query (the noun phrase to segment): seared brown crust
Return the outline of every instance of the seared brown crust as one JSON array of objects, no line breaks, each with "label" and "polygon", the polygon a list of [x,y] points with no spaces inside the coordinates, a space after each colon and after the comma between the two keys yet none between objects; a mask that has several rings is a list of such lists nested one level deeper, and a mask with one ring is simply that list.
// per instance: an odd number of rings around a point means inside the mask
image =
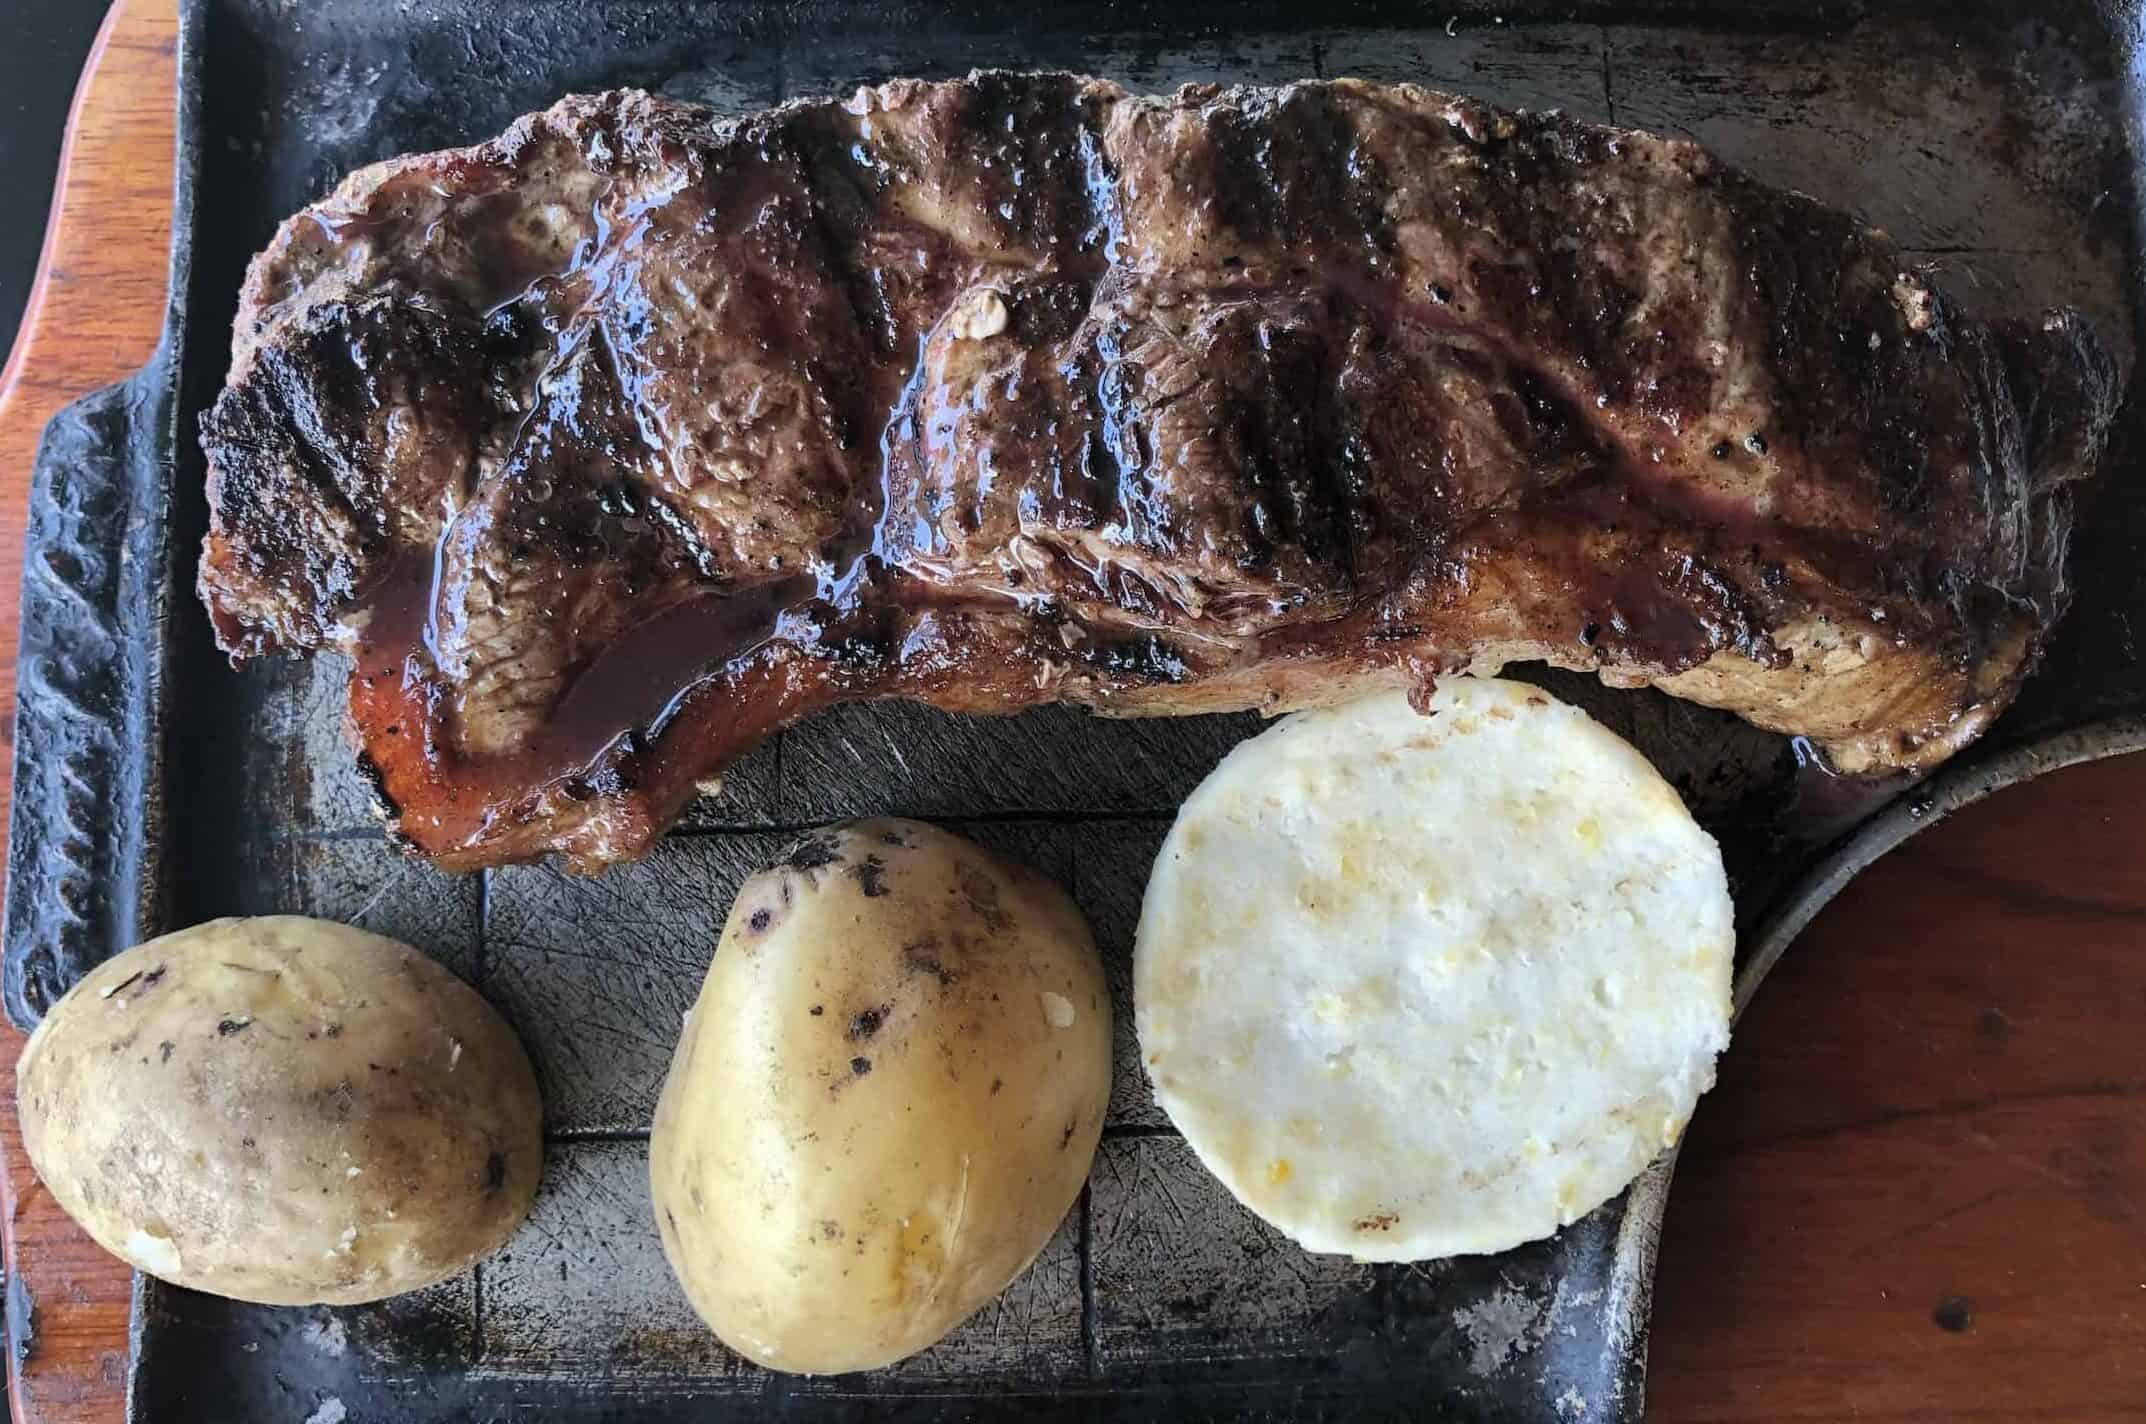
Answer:
[{"label": "seared brown crust", "polygon": [[583,865],[640,854],[704,777],[783,723],[840,698],[898,696],[984,713],[1066,699],[1124,715],[1303,705],[1369,686],[1536,657],[1707,703],[1818,742],[1845,771],[1927,766],[1968,742],[2011,698],[2063,603],[2071,483],[2092,472],[2114,404],[2118,373],[2076,315],[1994,327],[1967,320],[1878,234],[1805,198],[1759,186],[1684,143],[1354,81],[1139,97],[1078,77],[983,74],[953,83],[901,82],[729,122],[634,91],[568,99],[480,147],[377,164],[286,224],[248,274],[228,387],[203,421],[213,518],[200,583],[222,643],[234,656],[338,646],[358,653],[353,715],[404,833],[443,864],[468,867],[561,851]]}]

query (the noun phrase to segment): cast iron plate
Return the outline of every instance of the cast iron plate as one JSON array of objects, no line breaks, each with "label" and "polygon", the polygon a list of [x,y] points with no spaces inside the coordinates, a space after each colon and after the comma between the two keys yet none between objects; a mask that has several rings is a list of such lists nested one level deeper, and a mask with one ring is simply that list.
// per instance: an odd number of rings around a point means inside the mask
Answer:
[{"label": "cast iron plate", "polygon": [[[1130,932],[1151,857],[1174,807],[1254,717],[1102,724],[1062,708],[1004,721],[963,720],[895,704],[837,710],[783,735],[744,761],[646,862],[591,881],[523,867],[455,880],[401,858],[382,838],[338,732],[344,671],[331,661],[225,668],[190,593],[203,510],[194,418],[221,381],[241,268],[278,221],[362,161],[482,138],[567,91],[632,83],[735,110],[903,73],[946,75],[980,65],[1086,69],[1144,88],[1345,74],[1418,82],[1697,137],[1728,159],[1878,221],[1973,304],[1996,312],[2079,304],[2128,352],[2135,337],[2135,7],[2060,6],[2061,19],[2015,20],[1979,4],[1453,4],[1096,0],[1039,7],[876,0],[796,4],[191,0],[185,12],[172,302],[163,347],[143,373],[62,413],[39,459],[27,574],[5,978],[9,1015],[27,1025],[95,961],[150,933],[217,914],[299,910],[353,921],[422,945],[475,983],[516,1022],[540,1067],[552,1146],[536,1215],[508,1248],[456,1282],[371,1308],[274,1311],[139,1283],[131,1396],[135,1420],[648,1419],[911,1417],[1638,1419],[1650,1272],[1670,1164],[1553,1240],[1495,1258],[1378,1269],[1299,1252],[1235,1206],[1162,1122],[1130,1051]],[[670,1048],[735,885],[799,827],[858,812],[921,815],[949,823],[1069,885],[1096,927],[1115,979],[1121,1032],[1111,1117],[1088,1191],[1031,1273],[943,1344],[886,1372],[813,1381],[772,1376],[726,1353],[695,1321],[665,1270],[645,1199],[645,1128]],[[2019,706],[1971,753],[1922,788],[1844,786],[1805,766],[1792,743],[1698,708],[1543,673],[1649,753],[1725,847],[1744,926],[1739,1005],[1801,924],[1861,864],[1959,803],[2048,766],[2139,745],[2146,690],[2129,619],[2146,608],[2146,503],[2135,487],[2128,420],[2101,505],[2081,520],[2079,605]]]}]

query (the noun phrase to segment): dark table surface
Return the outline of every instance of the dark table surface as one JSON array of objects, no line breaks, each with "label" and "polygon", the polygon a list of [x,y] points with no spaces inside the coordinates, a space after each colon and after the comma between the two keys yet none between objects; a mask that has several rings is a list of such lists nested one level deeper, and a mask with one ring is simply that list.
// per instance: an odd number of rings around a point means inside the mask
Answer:
[{"label": "dark table surface", "polygon": [[105,9],[90,0],[9,0],[0,10],[10,17],[6,43],[0,45],[0,193],[12,197],[0,210],[0,360],[12,345],[37,264],[66,116],[74,86]]}]

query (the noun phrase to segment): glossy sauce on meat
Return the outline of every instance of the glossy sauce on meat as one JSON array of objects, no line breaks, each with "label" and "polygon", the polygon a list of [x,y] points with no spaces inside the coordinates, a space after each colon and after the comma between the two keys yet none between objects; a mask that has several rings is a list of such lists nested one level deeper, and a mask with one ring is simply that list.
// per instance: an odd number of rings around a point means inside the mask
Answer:
[{"label": "glossy sauce on meat", "polygon": [[1067,699],[1125,715],[1297,706],[1458,669],[1536,658],[1695,699],[1813,741],[1844,771],[1924,767],[1970,741],[2011,697],[2063,602],[2071,484],[2092,472],[2115,401],[2116,371],[2077,316],[1991,327],[1966,320],[1876,233],[1809,200],[1755,185],[1688,144],[1353,81],[1143,97],[1072,76],[984,74],[946,84],[905,81],[731,121],[634,92],[568,99],[480,147],[377,164],[286,225],[248,275],[228,387],[203,422],[213,517],[200,583],[222,644],[235,656],[341,647],[356,654],[352,715],[401,833],[451,867],[562,853],[584,867],[641,853],[705,778],[775,729],[837,699],[898,696],[984,713]]}]

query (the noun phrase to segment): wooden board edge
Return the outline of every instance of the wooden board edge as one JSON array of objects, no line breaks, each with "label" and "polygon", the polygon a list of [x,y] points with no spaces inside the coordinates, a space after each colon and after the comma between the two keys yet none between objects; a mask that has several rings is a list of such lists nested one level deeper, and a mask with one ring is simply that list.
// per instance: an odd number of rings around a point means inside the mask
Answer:
[{"label": "wooden board edge", "polygon": [[[97,36],[71,104],[38,271],[12,351],[0,376],[0,591],[0,698],[12,714],[21,559],[32,460],[45,422],[67,401],[128,375],[152,353],[165,306],[176,110],[177,0],[116,0]],[[8,1403],[15,1424],[113,1424],[124,1417],[132,1272],[97,1247],[63,1213],[28,1168],[15,1109],[13,1066],[25,1039],[0,1020],[0,1159],[0,1240],[8,1270]],[[0,770],[0,813],[7,808],[5,772]]]}]

